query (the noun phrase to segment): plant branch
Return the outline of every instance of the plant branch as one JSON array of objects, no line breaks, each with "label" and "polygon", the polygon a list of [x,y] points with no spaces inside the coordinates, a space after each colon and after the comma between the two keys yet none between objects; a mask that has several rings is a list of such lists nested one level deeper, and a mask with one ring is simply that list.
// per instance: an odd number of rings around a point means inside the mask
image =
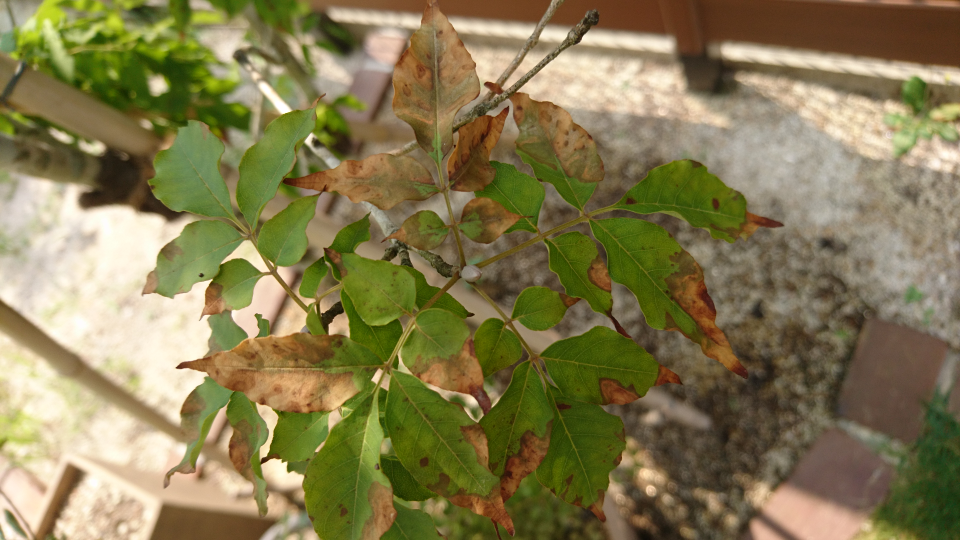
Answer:
[{"label": "plant branch", "polygon": [[[594,26],[599,23],[599,14],[595,9],[587,12],[582,21],[572,28],[565,39],[552,51],[543,58],[536,66],[526,73],[508,89],[504,91],[491,100],[480,102],[468,111],[453,127],[453,131],[457,131],[480,116],[484,115],[514,94],[561,53],[568,48],[579,43],[587,32]],[[415,140],[392,152],[397,155],[403,155],[415,150],[419,146]]]},{"label": "plant branch", "polygon": [[[309,312],[309,308],[292,289],[279,274],[275,266],[261,253],[259,254],[267,267],[269,272],[282,287],[290,298],[293,299],[304,312]],[[253,243],[256,247],[256,242]]]},{"label": "plant branch", "polygon": [[491,299],[485,292],[474,284],[473,283],[473,288],[490,306],[494,308],[501,317],[504,322],[514,333],[518,338],[521,344],[528,354],[531,360],[539,358],[539,354],[535,353],[532,348],[524,339],[513,323],[513,319],[505,314],[496,302]]},{"label": "plant branch", "polygon": [[[319,314],[321,324],[325,332],[329,334],[329,326],[337,316],[344,313],[344,309],[341,301],[338,301],[321,314]],[[319,309],[319,304],[316,304],[318,311]]]},{"label": "plant branch", "polygon": [[498,254],[476,264],[479,269],[525,249],[545,239],[551,235],[571,227],[589,220],[590,213],[579,217],[555,227],[547,231],[537,235],[516,246]]}]

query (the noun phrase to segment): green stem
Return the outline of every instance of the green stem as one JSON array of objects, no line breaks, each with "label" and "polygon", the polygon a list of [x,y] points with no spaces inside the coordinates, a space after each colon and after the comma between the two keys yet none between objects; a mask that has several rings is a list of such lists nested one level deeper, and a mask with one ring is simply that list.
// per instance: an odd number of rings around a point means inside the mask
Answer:
[{"label": "green stem", "polygon": [[441,191],[444,197],[451,225],[457,245],[461,268],[466,266],[466,260],[459,229],[458,223],[455,219],[451,202],[449,196],[449,189],[440,164],[440,160],[435,159],[434,162],[437,168],[441,186]]},{"label": "green stem", "polygon": [[275,266],[261,253],[260,255],[267,267],[269,272],[277,281],[285,291],[290,298],[293,299],[304,312],[309,312],[309,308],[299,297],[279,274]]},{"label": "green stem", "polygon": [[401,348],[412,332],[416,324],[415,318],[411,318],[405,328],[389,358],[384,364],[382,368],[384,372],[388,372],[392,371],[392,366],[394,361],[397,357]]},{"label": "green stem", "polygon": [[531,359],[532,360],[540,357],[538,354],[534,352],[532,348],[524,339],[513,323],[513,319],[507,316],[501,309],[498,304],[479,288],[474,285],[473,288],[490,306],[494,308],[501,317],[506,325],[511,329],[518,338],[522,346],[528,353]]},{"label": "green stem", "polygon": [[343,287],[342,283],[341,283],[331,288],[319,295],[315,299],[316,303],[319,304],[320,300],[333,293],[342,289]]},{"label": "green stem", "polygon": [[571,227],[589,220],[593,213],[589,213],[562,224],[538,235],[516,246],[487,259],[476,264],[477,268],[482,268],[525,249],[545,239],[551,235]]},{"label": "green stem", "polygon": [[426,304],[418,311],[422,311],[427,309],[440,299],[460,278],[459,272],[455,271],[454,275],[448,281]]}]

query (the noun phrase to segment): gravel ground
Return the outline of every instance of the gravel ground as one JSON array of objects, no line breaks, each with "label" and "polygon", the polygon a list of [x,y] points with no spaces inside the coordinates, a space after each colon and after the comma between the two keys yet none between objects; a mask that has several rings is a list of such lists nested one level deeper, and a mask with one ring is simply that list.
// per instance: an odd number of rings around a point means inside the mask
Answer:
[{"label": "gravel ground", "polygon": [[[835,397],[862,320],[876,316],[918,328],[960,347],[960,273],[955,262],[960,248],[960,221],[952,211],[960,200],[960,147],[923,141],[901,161],[893,160],[882,114],[903,109],[891,96],[860,94],[768,73],[740,72],[729,79],[725,93],[713,96],[686,94],[679,65],[632,56],[575,49],[564,54],[526,87],[535,99],[558,102],[596,138],[608,175],[595,196],[596,205],[614,200],[653,167],[678,158],[694,158],[748,197],[751,211],[784,222],[785,228],[759,231],[750,241],[726,244],[667,218],[650,218],[666,227],[704,267],[707,285],[719,311],[718,322],[752,376],[745,382],[727,372],[679,335],[646,329],[635,301],[625,289],[615,288],[615,314],[638,341],[685,381],[668,390],[710,414],[717,427],[707,434],[660,422],[637,405],[620,407],[631,440],[624,484],[615,490],[622,512],[645,538],[737,538],[747,520],[820,432],[832,422]],[[183,226],[118,208],[81,211],[75,203],[79,189],[15,178],[0,182],[0,296],[65,344],[174,419],[184,397],[202,377],[173,369],[180,362],[205,353],[208,327],[197,320],[202,304],[202,286],[174,301],[140,294],[144,276],[154,265],[156,254]],[[30,355],[0,335],[0,364],[4,414],[21,409],[41,425],[36,443],[3,448],[42,477],[49,474],[58,455],[67,449],[150,470],[162,470],[177,445],[61,379]],[[546,251],[538,247],[488,268],[483,285],[506,306],[527,285],[559,286],[546,267]],[[514,49],[467,40],[482,80],[492,80],[512,56]],[[331,88],[344,88],[358,59],[337,60],[323,55],[319,62]],[[569,336],[606,321],[577,304],[558,329]],[[541,220],[556,224],[572,216],[550,187]],[[358,208],[340,199],[333,211],[345,220],[362,216]],[[903,293],[912,285],[924,293],[923,301],[906,304]],[[497,251],[523,240],[523,232],[498,241],[489,249]],[[497,149],[494,158],[522,165],[507,147]],[[385,123],[399,124],[387,107],[381,115]],[[394,148],[393,143],[366,147],[368,153]]]}]

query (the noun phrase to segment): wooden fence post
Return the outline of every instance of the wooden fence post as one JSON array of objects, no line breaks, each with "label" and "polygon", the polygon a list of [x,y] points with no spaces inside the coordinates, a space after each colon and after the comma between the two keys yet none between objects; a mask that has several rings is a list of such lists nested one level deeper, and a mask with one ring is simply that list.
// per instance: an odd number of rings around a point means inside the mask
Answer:
[{"label": "wooden fence post", "polygon": [[716,90],[720,79],[722,65],[718,58],[711,58],[708,54],[698,0],[658,0],[666,30],[675,37],[677,53],[682,63],[689,90],[701,92],[712,92]]}]

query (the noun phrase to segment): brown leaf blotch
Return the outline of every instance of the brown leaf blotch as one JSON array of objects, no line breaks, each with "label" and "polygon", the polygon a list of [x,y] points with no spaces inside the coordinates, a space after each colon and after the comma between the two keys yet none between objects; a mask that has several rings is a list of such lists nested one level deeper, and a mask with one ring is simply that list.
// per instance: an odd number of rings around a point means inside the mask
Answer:
[{"label": "brown leaf blotch", "polygon": [[484,83],[484,86],[493,93],[498,95],[504,92],[503,88],[495,82],[488,82],[490,81]]},{"label": "brown leaf blotch", "polygon": [[412,373],[423,381],[444,389],[471,395],[483,391],[483,373],[476,355],[472,338],[467,338],[457,355],[447,358],[419,358],[413,359],[403,358],[404,363],[409,367]]},{"label": "brown leaf blotch", "polygon": [[516,492],[521,481],[538,467],[545,457],[549,447],[549,437],[552,421],[547,425],[546,437],[539,437],[531,431],[527,431],[521,436],[519,452],[509,457],[506,462],[504,471],[501,477],[501,485],[500,489],[502,500],[507,501]]},{"label": "brown leaf blotch", "polygon": [[612,281],[607,267],[602,259],[598,256],[592,261],[587,273],[589,281],[606,292],[612,292]]},{"label": "brown leaf blotch", "polygon": [[598,490],[598,500],[591,505],[588,509],[602,522],[606,522],[606,517],[602,507],[605,498],[605,494],[604,490]]},{"label": "brown leaf blotch", "polygon": [[393,505],[393,491],[391,487],[383,485],[375,481],[370,486],[367,496],[368,502],[374,513],[363,526],[360,539],[365,540],[373,540],[378,539],[390,529],[395,520],[397,513]]},{"label": "brown leaf blotch", "polygon": [[478,463],[487,469],[489,463],[489,456],[488,443],[486,435],[482,428],[478,423],[465,426],[461,426],[460,430],[463,435],[465,440],[473,446],[476,452]]},{"label": "brown leaf blotch", "polygon": [[654,385],[655,386],[659,386],[665,384],[683,384],[678,375],[662,365],[659,366],[658,377]]},{"label": "brown leaf blotch", "polygon": [[149,272],[146,278],[146,282],[142,290],[142,295],[150,294],[155,292],[159,284],[158,281],[158,276],[155,270]]},{"label": "brown leaf blotch", "polygon": [[425,456],[419,460],[419,463],[421,467],[427,467],[429,464],[429,457]]},{"label": "brown leaf blotch", "polygon": [[603,399],[602,405],[615,404],[621,405],[631,403],[640,397],[634,390],[631,384],[631,388],[626,388],[618,381],[608,378],[599,378],[600,391]]},{"label": "brown leaf blotch", "polygon": [[222,313],[226,308],[225,300],[222,297],[223,286],[221,284],[212,282],[208,286],[205,292],[205,304],[201,316],[208,315],[214,315]]},{"label": "brown leaf blotch", "polygon": [[581,299],[577,297],[572,297],[567,295],[563,293],[559,293],[560,298],[565,307],[569,308],[578,303]]},{"label": "brown leaf blotch", "polygon": [[499,140],[509,110],[504,109],[498,116],[482,116],[477,118],[472,122],[460,128],[458,141],[448,161],[448,174],[452,191],[470,192],[482,190],[493,181],[496,172],[489,162],[491,152]]}]

